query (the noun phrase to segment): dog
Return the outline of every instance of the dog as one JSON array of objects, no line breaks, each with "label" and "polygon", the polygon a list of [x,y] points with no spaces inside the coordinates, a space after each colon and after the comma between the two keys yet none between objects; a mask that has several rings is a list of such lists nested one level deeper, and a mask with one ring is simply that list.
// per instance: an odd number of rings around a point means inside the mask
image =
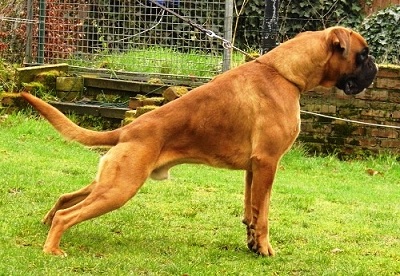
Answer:
[{"label": "dog", "polygon": [[300,94],[317,86],[337,87],[350,96],[362,91],[372,83],[378,70],[373,57],[369,53],[367,43],[361,35],[345,27],[332,27],[321,31],[304,32],[278,46],[274,49],[252,61],[219,75],[209,82],[194,89],[186,95],[138,118],[131,123],[118,129],[102,132],[91,131],[77,126],[54,107],[26,92],[20,94],[67,139],[76,141],[88,146],[107,145],[112,147],[100,160],[97,176],[91,184],[75,192],[62,195],[43,219],[44,223],[51,225],[43,251],[54,255],[66,255],[59,247],[63,233],[72,226],[119,208],[135,195],[148,177],[159,180],[169,178],[169,168],[182,163],[200,163],[212,166],[245,171],[244,215],[243,222],[247,228],[247,244],[249,249],[263,256],[274,255],[274,251],[270,243],[268,220],[271,190],[279,161],[292,145],[300,131]]}]

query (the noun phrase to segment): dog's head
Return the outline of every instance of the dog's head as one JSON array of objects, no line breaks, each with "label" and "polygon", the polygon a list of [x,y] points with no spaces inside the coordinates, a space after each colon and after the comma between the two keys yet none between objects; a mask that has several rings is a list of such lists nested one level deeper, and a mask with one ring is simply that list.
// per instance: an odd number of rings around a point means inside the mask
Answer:
[{"label": "dog's head", "polygon": [[335,86],[343,91],[348,95],[352,95],[360,93],[366,88],[370,86],[374,79],[378,70],[375,61],[374,57],[370,55],[368,46],[364,38],[354,31],[341,27],[333,27],[325,30],[327,36],[328,46],[331,47],[332,54],[327,64],[327,79],[335,82]]}]

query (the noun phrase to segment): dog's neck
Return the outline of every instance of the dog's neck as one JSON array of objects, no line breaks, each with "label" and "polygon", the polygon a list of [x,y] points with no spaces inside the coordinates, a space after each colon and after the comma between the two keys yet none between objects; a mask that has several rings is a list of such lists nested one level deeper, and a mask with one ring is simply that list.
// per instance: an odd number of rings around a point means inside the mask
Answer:
[{"label": "dog's neck", "polygon": [[[323,82],[325,67],[331,55],[325,44],[320,44],[320,49],[311,48],[309,45],[316,45],[316,43],[309,43],[309,38],[300,36],[300,37],[294,40],[290,40],[284,43],[279,46],[280,50],[278,52],[274,49],[257,59],[257,61],[272,67],[282,76],[292,83],[302,92],[310,90],[319,85]],[[302,45],[302,49],[298,49],[298,44]],[[299,39],[304,41],[299,43]]]}]

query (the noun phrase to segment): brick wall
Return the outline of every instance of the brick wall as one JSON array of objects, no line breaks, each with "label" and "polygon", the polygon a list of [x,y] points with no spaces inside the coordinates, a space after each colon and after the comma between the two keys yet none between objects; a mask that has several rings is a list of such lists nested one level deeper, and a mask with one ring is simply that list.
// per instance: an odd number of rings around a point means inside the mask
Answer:
[{"label": "brick wall", "polygon": [[[302,95],[301,102],[301,106],[302,110],[369,123],[391,125],[400,127],[400,67],[393,66],[389,67],[381,67],[373,84],[366,91],[354,96],[348,96],[342,91],[335,88],[331,89],[319,88]],[[300,141],[305,142],[310,151],[321,153],[337,153],[339,157],[353,155],[362,155],[387,151],[396,154],[400,154],[400,129],[388,128],[344,122],[339,120],[321,117],[302,113],[302,129],[299,138]]]}]

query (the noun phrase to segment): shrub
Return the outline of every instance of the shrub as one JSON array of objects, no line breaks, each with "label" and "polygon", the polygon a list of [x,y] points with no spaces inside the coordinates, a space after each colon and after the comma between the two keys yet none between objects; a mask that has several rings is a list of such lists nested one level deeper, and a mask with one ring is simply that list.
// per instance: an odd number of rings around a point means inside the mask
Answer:
[{"label": "shrub", "polygon": [[[362,7],[358,1],[326,1],[314,0],[304,1],[282,0],[279,3],[278,41],[282,42],[294,36],[298,33],[304,31],[310,31],[317,30],[336,25],[342,25],[353,28],[359,25],[362,20]],[[236,0],[237,10],[241,10],[240,9],[244,3],[246,5],[242,14],[239,19],[239,27],[236,34],[236,38],[237,46],[241,48],[257,48],[261,42],[261,32],[263,25],[265,2],[264,0],[253,0],[249,1],[241,0]]]},{"label": "shrub", "polygon": [[365,18],[359,29],[360,33],[365,37],[369,44],[372,53],[377,57],[377,61],[381,63],[385,63],[400,64],[400,26],[399,28],[400,20],[400,5],[389,7]]},{"label": "shrub", "polygon": [[[9,62],[14,63],[22,63],[24,56],[26,41],[26,24],[23,20],[19,20],[26,16],[26,12],[24,12],[25,0],[0,0],[0,59],[5,59]],[[2,85],[1,81],[0,85]]]}]

